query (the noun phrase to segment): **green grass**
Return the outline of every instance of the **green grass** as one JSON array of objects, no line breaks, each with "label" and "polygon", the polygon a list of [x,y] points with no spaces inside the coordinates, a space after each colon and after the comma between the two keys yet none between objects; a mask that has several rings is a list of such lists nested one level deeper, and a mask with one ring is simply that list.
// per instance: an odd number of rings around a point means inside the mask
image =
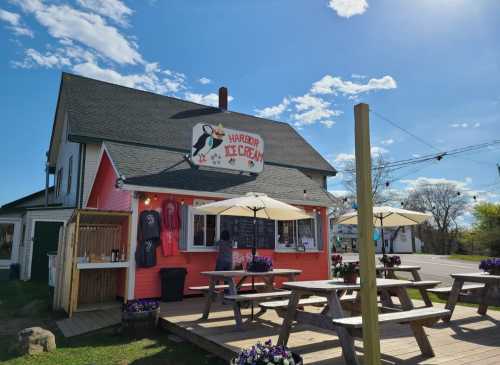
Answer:
[{"label": "green grass", "polygon": [[482,260],[488,258],[488,256],[478,255],[470,255],[458,254],[454,254],[447,257],[450,259],[455,260],[469,261],[478,263]]},{"label": "green grass", "polygon": [[[39,283],[15,281],[0,282],[0,320],[2,324],[0,330],[0,364],[5,365],[147,365],[179,365],[200,364],[221,365],[225,363],[221,360],[213,357],[206,352],[186,342],[178,344],[169,340],[166,331],[153,331],[148,338],[134,339],[116,333],[115,328],[110,328],[89,334],[67,339],[60,334],[55,325],[57,315],[48,311],[48,291],[46,283]],[[57,349],[53,352],[32,356],[20,356],[9,349],[15,341],[15,331],[6,335],[4,328],[14,328],[19,321],[24,326],[43,323],[44,327],[53,331],[56,336]],[[19,308],[34,300],[38,300],[39,304],[34,311],[24,315],[19,313]]]},{"label": "green grass", "polygon": [[[422,300],[422,298],[420,293],[418,289],[408,289],[408,293],[411,299],[418,300]],[[442,303],[444,304],[448,301],[439,298],[436,294],[432,293],[428,293],[430,298],[433,303]],[[473,304],[465,303],[458,302],[457,305],[460,306],[464,306],[477,308],[478,306],[477,304]],[[500,311],[500,307],[492,306],[488,306],[488,310],[491,310]]]}]

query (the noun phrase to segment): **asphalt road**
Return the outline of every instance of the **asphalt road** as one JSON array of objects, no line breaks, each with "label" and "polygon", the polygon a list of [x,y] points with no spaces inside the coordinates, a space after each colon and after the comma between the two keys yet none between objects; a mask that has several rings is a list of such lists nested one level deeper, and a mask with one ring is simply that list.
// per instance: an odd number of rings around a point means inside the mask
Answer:
[{"label": "asphalt road", "polygon": [[[464,261],[452,260],[448,259],[447,256],[422,254],[398,254],[401,258],[402,264],[419,266],[422,268],[419,272],[423,280],[437,280],[442,281],[443,285],[451,285],[452,283],[451,273],[478,272],[478,263]],[[345,260],[357,260],[358,256],[357,254],[347,253],[341,253]],[[406,273],[397,273],[398,276],[404,277]],[[379,258],[381,255],[377,255]]]}]

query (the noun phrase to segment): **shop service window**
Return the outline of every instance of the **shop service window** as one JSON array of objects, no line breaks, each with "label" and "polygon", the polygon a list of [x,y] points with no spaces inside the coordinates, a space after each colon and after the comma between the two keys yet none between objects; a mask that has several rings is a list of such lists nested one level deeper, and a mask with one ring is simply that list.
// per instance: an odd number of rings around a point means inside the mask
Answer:
[{"label": "shop service window", "polygon": [[217,216],[213,215],[207,215],[193,209],[191,216],[192,218],[191,232],[192,240],[192,248],[201,248],[214,247],[216,241],[218,236],[217,231]]},{"label": "shop service window", "polygon": [[276,241],[278,250],[308,251],[317,249],[316,221],[314,217],[309,219],[305,219],[294,221],[276,221],[277,233]]}]

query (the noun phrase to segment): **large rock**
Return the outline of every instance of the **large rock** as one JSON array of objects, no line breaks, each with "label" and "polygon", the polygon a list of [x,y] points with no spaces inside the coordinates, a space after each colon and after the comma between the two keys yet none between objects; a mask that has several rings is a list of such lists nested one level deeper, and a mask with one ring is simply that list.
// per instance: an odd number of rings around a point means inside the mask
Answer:
[{"label": "large rock", "polygon": [[31,355],[43,352],[50,352],[56,349],[55,337],[53,333],[40,327],[31,327],[19,331],[18,336],[18,348],[21,354],[29,354]]}]

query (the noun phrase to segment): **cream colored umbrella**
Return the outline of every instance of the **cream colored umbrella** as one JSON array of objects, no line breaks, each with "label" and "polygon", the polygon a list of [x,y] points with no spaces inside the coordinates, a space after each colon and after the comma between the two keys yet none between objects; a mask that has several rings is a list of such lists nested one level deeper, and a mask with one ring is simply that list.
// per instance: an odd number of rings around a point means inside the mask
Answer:
[{"label": "cream colored umbrella", "polygon": [[[269,197],[265,194],[250,192],[243,196],[202,205],[196,208],[208,214],[234,216],[253,217],[253,235],[252,260],[254,260],[256,253],[257,240],[256,219],[261,218],[275,220],[289,220],[308,219],[311,217],[304,210]],[[252,310],[251,317],[253,320],[253,314],[254,308],[252,302]],[[252,275],[252,288],[254,288],[254,278]]]},{"label": "cream colored umbrella", "polygon": [[[399,208],[395,208],[388,206],[381,206],[379,207],[373,207],[373,226],[381,228],[382,241],[384,236],[383,231],[383,227],[389,227],[408,226],[421,224],[433,216],[429,213],[424,213],[416,211],[412,211]],[[355,212],[346,213],[335,220],[335,224],[358,225],[358,215],[356,210]],[[382,242],[382,251],[385,255],[385,244]]]},{"label": "cream colored umbrella", "polygon": [[261,218],[275,220],[289,220],[308,219],[311,217],[304,210],[269,197],[265,194],[250,192],[243,196],[202,205],[196,208],[208,214],[219,215],[237,216],[250,217],[254,218],[254,240],[252,250],[252,256],[255,257],[256,247],[256,218]]}]

